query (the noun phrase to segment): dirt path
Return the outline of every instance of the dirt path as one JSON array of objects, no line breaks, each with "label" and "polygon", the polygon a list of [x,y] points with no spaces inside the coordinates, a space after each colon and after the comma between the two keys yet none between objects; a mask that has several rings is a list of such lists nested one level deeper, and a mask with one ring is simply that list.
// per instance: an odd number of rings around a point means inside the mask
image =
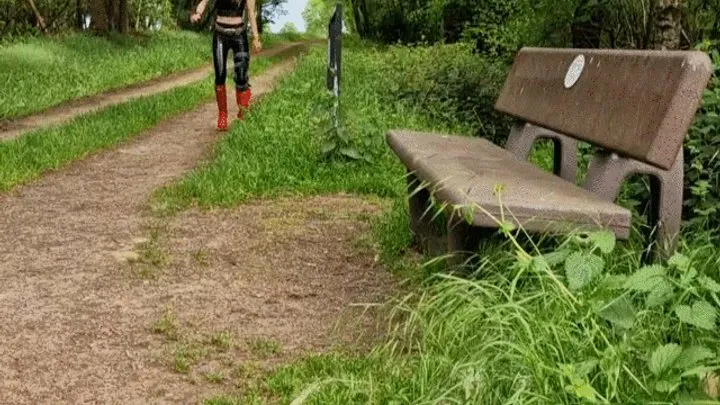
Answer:
[{"label": "dirt path", "polygon": [[[212,73],[212,66],[206,66],[201,68],[167,76],[118,90],[102,93],[98,95],[65,103],[36,114],[10,121],[0,121],[0,140],[6,140],[15,138],[27,132],[41,128],[62,123],[70,120],[75,117],[113,105],[120,104],[136,98],[160,93],[175,88],[195,83],[205,79]],[[271,57],[286,55],[296,51],[298,47],[306,46],[304,42],[284,44],[265,50],[254,56]]]},{"label": "dirt path", "polygon": [[[216,106],[209,104],[162,124],[129,144],[91,157],[0,198],[0,404],[193,404],[214,393],[231,391],[248,383],[257,369],[309,350],[329,347],[332,326],[351,302],[375,301],[390,285],[385,273],[373,269],[373,255],[366,249],[357,249],[353,241],[364,231],[367,217],[378,211],[378,204],[345,197],[328,197],[296,202],[257,203],[237,210],[201,213],[191,211],[157,224],[145,206],[151,193],[191,169],[219,136],[214,130]],[[275,66],[252,82],[256,94],[267,92],[274,81],[293,67],[292,60]],[[126,262],[137,253],[139,261]]]}]

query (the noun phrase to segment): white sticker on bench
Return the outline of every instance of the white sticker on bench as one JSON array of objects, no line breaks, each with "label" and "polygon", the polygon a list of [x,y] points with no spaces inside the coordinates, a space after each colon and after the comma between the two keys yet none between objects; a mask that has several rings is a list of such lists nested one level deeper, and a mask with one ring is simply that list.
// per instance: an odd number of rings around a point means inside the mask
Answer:
[{"label": "white sticker on bench", "polygon": [[584,69],[585,63],[585,59],[584,55],[578,55],[573,61],[568,70],[564,82],[564,86],[568,89],[574,86],[579,79]]}]

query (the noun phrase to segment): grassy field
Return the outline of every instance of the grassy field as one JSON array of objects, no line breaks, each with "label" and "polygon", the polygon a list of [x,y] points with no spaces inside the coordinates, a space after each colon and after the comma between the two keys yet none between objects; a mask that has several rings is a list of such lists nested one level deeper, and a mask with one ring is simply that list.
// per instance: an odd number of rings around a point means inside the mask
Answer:
[{"label": "grassy field", "polygon": [[[31,114],[67,101],[134,84],[173,73],[210,64],[210,35],[185,31],[168,31],[133,37],[112,37],[106,38],[77,34],[55,38],[29,38],[24,41],[0,46],[0,91],[3,95],[0,104],[0,120]],[[270,47],[286,40],[295,40],[299,38],[267,34],[264,39],[264,47]]]},{"label": "grassy field", "polygon": [[[208,86],[208,80],[199,83],[131,101],[104,109],[75,119],[64,125],[34,131],[12,140],[0,143],[0,192],[7,191],[13,187],[36,179],[46,171],[59,168],[71,161],[80,159],[89,154],[122,143],[159,123],[160,121],[189,110],[213,97],[212,86]],[[251,65],[251,74],[258,74],[280,59],[276,58],[256,58]],[[124,125],[116,125],[120,121]]]},{"label": "grassy field", "polygon": [[[387,342],[362,355],[337,353],[313,356],[271,373],[257,390],[208,399],[206,405],[259,403],[270,400],[286,403],[340,404],[435,403],[519,404],[540,403],[717,403],[707,399],[716,393],[720,337],[716,323],[720,289],[717,272],[720,256],[711,238],[700,229],[685,229],[681,250],[668,261],[642,268],[638,236],[628,243],[616,243],[611,234],[602,233],[534,242],[521,234],[502,234],[483,251],[487,260],[474,274],[464,278],[434,272],[432,262],[420,267],[404,257],[409,241],[403,170],[384,143],[385,130],[396,127],[469,133],[469,126],[429,117],[426,110],[397,100],[398,83],[411,76],[397,64],[416,66],[428,63],[427,50],[377,49],[347,45],[344,55],[342,131],[328,130],[331,101],[324,90],[325,52],[314,51],[251,116],[220,143],[215,159],[177,184],[159,192],[155,202],[166,209],[180,209],[196,203],[201,206],[232,206],[258,197],[343,192],[383,196],[396,202],[374,225],[376,243],[386,264],[428,276],[418,284],[417,293],[392,300]],[[534,160],[547,163],[546,149],[540,148]]]}]

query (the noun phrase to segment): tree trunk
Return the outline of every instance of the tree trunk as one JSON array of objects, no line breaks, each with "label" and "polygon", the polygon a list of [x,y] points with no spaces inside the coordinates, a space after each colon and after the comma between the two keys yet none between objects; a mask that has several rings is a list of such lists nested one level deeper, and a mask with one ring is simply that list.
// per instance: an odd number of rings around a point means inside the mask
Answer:
[{"label": "tree trunk", "polygon": [[91,18],[91,23],[94,31],[100,33],[104,33],[109,31],[111,27],[110,22],[110,18],[111,14],[108,0],[90,0],[88,6]]},{"label": "tree trunk", "polygon": [[117,24],[119,32],[124,34],[129,32],[129,0],[118,0],[119,5],[118,22]]},{"label": "tree trunk", "polygon": [[81,30],[82,28],[83,30],[85,20],[83,10],[82,4],[82,0],[76,0],[76,28]]},{"label": "tree trunk", "polygon": [[572,36],[572,44],[573,48],[589,48],[591,49],[600,48],[605,19],[606,11],[604,5],[595,3],[594,5],[589,5],[589,0],[581,0],[576,8],[571,28]]},{"label": "tree trunk", "polygon": [[31,9],[35,17],[38,26],[42,31],[46,31],[46,27],[44,19],[38,10],[33,0],[27,0],[27,2]]},{"label": "tree trunk", "polygon": [[682,29],[682,12],[683,0],[655,0],[652,16],[652,45],[654,49],[667,50],[680,48]]},{"label": "tree trunk", "polygon": [[366,11],[366,7],[365,0],[352,0],[353,15],[355,22],[355,27],[358,34],[361,38],[366,38],[368,34],[367,18]]}]

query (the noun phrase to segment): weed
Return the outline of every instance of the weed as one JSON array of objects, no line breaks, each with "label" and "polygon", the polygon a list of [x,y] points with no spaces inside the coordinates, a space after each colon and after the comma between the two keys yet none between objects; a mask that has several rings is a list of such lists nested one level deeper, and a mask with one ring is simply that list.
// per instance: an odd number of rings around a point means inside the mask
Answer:
[{"label": "weed", "polygon": [[207,355],[207,349],[201,345],[200,345],[195,342],[185,342],[177,345],[173,353],[174,359],[174,368],[176,372],[183,374],[188,374],[192,366],[199,360]]},{"label": "weed", "polygon": [[136,274],[143,279],[153,279],[157,278],[159,270],[166,266],[170,263],[170,256],[162,247],[159,240],[161,234],[165,229],[166,224],[159,222],[150,226],[148,239],[139,246],[139,254],[137,259],[131,261],[131,265]]},{"label": "weed", "polygon": [[228,351],[232,346],[233,340],[232,333],[225,331],[216,333],[210,337],[210,344],[214,346],[218,350],[223,352]]},{"label": "weed", "polygon": [[167,309],[161,318],[153,323],[151,326],[151,330],[153,333],[160,334],[164,335],[167,339],[172,340],[176,340],[178,337],[178,329],[177,325],[176,320],[170,309]]},{"label": "weed", "polygon": [[203,376],[208,382],[216,384],[220,384],[224,382],[225,380],[225,376],[223,373],[219,372],[215,372],[213,373],[207,373]]},{"label": "weed", "polygon": [[262,357],[268,357],[274,355],[280,354],[282,350],[282,346],[279,342],[269,339],[260,337],[256,337],[248,340],[248,346],[251,351],[256,355]]},{"label": "weed", "polygon": [[193,259],[199,264],[203,266],[207,266],[208,264],[208,254],[204,249],[200,248],[193,253]]}]

